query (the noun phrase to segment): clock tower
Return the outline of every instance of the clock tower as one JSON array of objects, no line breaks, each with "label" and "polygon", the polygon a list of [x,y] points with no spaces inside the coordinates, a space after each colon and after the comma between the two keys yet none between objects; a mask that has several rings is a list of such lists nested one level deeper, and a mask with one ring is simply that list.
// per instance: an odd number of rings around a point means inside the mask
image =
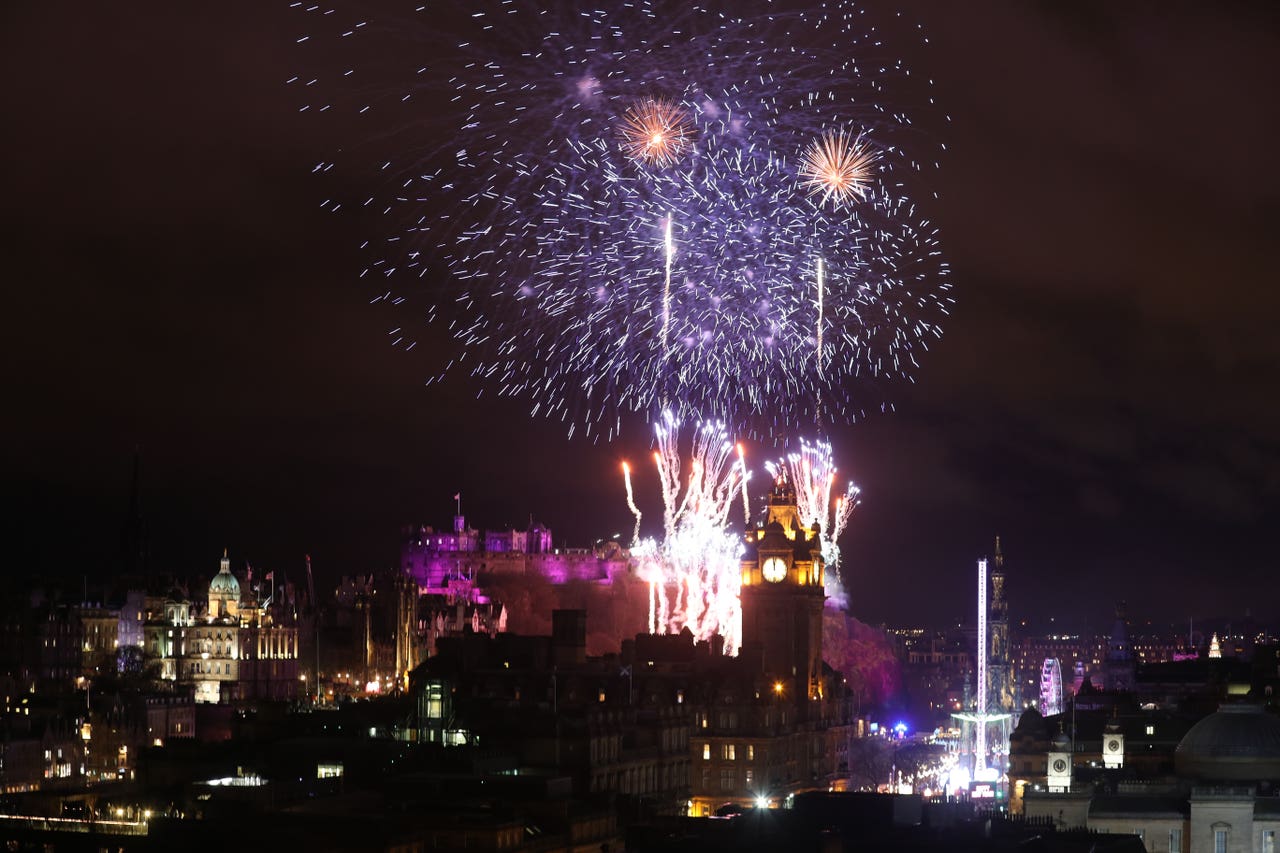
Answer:
[{"label": "clock tower", "polygon": [[763,673],[796,704],[807,708],[808,701],[822,698],[822,642],[825,565],[822,559],[817,525],[805,529],[800,518],[794,489],[781,477],[767,497],[767,517],[764,523],[746,533],[747,545],[741,563],[742,638],[744,651],[752,647],[760,650]]},{"label": "clock tower", "polygon": [[1054,737],[1047,758],[1047,786],[1050,792],[1070,792],[1072,783],[1072,757],[1073,749],[1072,742],[1061,730],[1058,735]]},{"label": "clock tower", "polygon": [[1118,769],[1124,767],[1124,735],[1118,720],[1113,718],[1104,728],[1103,739],[1103,752],[1104,767],[1111,769]]}]

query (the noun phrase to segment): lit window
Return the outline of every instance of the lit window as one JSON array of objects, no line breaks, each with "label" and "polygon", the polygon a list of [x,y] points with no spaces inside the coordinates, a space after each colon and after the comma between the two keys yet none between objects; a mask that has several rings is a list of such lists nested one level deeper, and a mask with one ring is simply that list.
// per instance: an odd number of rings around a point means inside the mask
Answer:
[{"label": "lit window", "polygon": [[1228,830],[1224,829],[1214,829],[1214,853],[1227,853],[1227,844]]},{"label": "lit window", "polygon": [[1262,833],[1262,853],[1276,853],[1276,831],[1272,830],[1264,830]]},{"label": "lit window", "polygon": [[1154,725],[1146,725],[1145,733],[1149,736],[1154,735]]},{"label": "lit window", "polygon": [[1170,830],[1169,837],[1169,849],[1170,853],[1182,853],[1182,828],[1175,828]]},{"label": "lit window", "polygon": [[733,744],[724,744],[722,747],[722,759],[731,761],[736,760],[736,746]]},{"label": "lit window", "polygon": [[710,744],[705,742],[703,745],[703,760],[710,760],[711,755]]}]

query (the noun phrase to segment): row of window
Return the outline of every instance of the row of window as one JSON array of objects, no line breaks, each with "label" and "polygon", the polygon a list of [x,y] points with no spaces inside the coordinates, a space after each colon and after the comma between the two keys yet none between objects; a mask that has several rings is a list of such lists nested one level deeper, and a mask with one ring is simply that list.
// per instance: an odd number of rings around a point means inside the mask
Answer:
[{"label": "row of window", "polygon": [[[733,761],[737,759],[738,752],[736,744],[721,744],[720,757],[723,760]],[[745,761],[755,761],[755,755],[754,745],[748,744],[745,751]],[[711,743],[704,743],[702,753],[703,760],[711,760]]]},{"label": "row of window", "polygon": [[232,663],[227,663],[224,665],[216,662],[211,665],[202,664],[197,662],[190,665],[190,672],[193,674],[199,673],[206,674],[223,674],[228,675],[232,674]]},{"label": "row of window", "polygon": [[[739,727],[739,716],[737,712],[722,712],[717,716],[718,729],[732,730]],[[765,708],[759,718],[761,725],[766,728],[772,726],[773,720],[772,709]],[[699,727],[705,729],[709,728],[710,718],[709,713],[700,713],[696,715],[696,720]],[[786,726],[788,719],[787,713],[784,708],[780,713],[780,724]]]},{"label": "row of window", "polygon": [[[1213,827],[1213,853],[1227,853],[1230,829],[1225,827]],[[1184,853],[1183,828],[1170,828],[1168,836],[1168,853]],[[1276,830],[1264,830],[1261,834],[1261,853],[1277,853],[1276,842]],[[1145,843],[1146,832],[1140,829],[1134,833]]]},{"label": "row of window", "polygon": [[[732,793],[738,790],[737,771],[731,768],[725,768],[720,770],[719,783],[719,790],[724,793]],[[705,768],[702,773],[702,792],[708,792],[712,786],[712,774],[710,768]],[[755,775],[752,769],[748,768],[743,771],[743,786],[749,788],[755,783]]]}]

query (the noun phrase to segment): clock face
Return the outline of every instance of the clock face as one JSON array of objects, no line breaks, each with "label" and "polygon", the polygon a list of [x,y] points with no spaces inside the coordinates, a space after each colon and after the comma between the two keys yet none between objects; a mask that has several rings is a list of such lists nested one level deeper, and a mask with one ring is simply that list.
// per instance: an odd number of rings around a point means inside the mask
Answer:
[{"label": "clock face", "polygon": [[780,582],[786,577],[787,569],[785,561],[777,557],[770,557],[764,561],[762,568],[762,573],[765,580],[774,583]]},{"label": "clock face", "polygon": [[1108,741],[1107,747],[1109,752],[1118,752],[1120,748],[1119,741],[1114,739]]},{"label": "clock face", "polygon": [[1064,759],[1059,758],[1055,760],[1053,764],[1053,768],[1056,773],[1063,773],[1066,769],[1066,763]]}]

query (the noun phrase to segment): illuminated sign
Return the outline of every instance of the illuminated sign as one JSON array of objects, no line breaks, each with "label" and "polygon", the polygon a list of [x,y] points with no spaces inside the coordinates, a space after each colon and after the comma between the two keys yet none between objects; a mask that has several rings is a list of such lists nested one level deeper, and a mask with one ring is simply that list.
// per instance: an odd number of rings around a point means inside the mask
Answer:
[{"label": "illuminated sign", "polygon": [[970,795],[971,799],[995,799],[996,795],[995,787],[993,784],[984,782],[974,782],[970,789]]}]

